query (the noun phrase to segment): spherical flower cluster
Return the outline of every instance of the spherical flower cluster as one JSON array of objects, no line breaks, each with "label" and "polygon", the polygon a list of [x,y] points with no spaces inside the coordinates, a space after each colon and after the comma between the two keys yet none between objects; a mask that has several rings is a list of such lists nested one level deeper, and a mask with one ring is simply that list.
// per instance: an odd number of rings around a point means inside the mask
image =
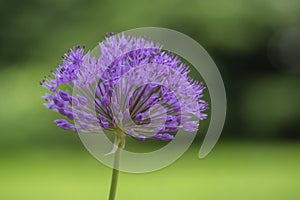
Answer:
[{"label": "spherical flower cluster", "polygon": [[[99,57],[92,56],[90,52],[84,53],[84,47],[77,46],[64,55],[61,65],[40,83],[51,92],[42,97],[48,101],[44,106],[59,113],[69,119],[59,119],[54,122],[61,128],[67,130],[71,129],[78,132],[92,132],[100,129],[105,132],[130,136],[143,141],[147,138],[166,140],[172,140],[176,132],[181,128],[186,131],[190,132],[198,130],[199,120],[204,120],[207,116],[204,112],[209,106],[202,98],[205,87],[203,83],[193,80],[189,75],[189,68],[182,62],[178,56],[163,50],[161,45],[157,44],[146,38],[121,35],[107,35],[104,41],[98,47],[101,53]],[[77,93],[70,94],[76,87]],[[192,116],[196,116],[198,120],[192,120]],[[76,124],[69,122],[75,120]]]}]

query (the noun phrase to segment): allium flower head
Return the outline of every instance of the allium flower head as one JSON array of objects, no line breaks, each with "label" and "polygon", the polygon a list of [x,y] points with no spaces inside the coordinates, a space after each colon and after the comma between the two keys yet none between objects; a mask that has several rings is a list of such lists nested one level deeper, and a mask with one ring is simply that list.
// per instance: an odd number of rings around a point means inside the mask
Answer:
[{"label": "allium flower head", "polygon": [[[55,120],[56,125],[66,130],[71,129],[78,132],[105,132],[115,134],[121,134],[136,138],[142,141],[148,138],[163,140],[173,140],[175,133],[181,128],[187,132],[197,131],[200,120],[204,120],[207,116],[204,112],[208,107],[207,103],[201,99],[205,88],[204,84],[189,77],[189,68],[182,62],[178,56],[163,50],[161,46],[144,37],[135,37],[122,35],[107,35],[104,41],[98,47],[101,53],[99,57],[92,56],[91,52],[84,53],[84,47],[77,46],[64,55],[62,63],[51,75],[45,78],[40,84],[51,92],[42,97],[49,102],[44,106],[59,113],[70,120],[62,119]],[[194,120],[191,116],[196,116],[198,120]],[[73,119],[77,123],[72,123]],[[67,90],[61,89],[67,87]]]}]

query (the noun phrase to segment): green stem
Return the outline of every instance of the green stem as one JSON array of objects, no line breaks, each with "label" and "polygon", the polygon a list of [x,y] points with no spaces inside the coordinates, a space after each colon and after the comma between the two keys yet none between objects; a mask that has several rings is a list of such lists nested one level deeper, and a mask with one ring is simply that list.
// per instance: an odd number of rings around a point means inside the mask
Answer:
[{"label": "green stem", "polygon": [[[109,200],[115,200],[116,195],[117,187],[119,172],[119,164],[120,158],[124,143],[124,138],[120,137],[118,140],[118,148],[115,154],[114,161],[114,163],[112,175],[111,184],[109,196]],[[117,135],[116,137],[118,137]]]}]

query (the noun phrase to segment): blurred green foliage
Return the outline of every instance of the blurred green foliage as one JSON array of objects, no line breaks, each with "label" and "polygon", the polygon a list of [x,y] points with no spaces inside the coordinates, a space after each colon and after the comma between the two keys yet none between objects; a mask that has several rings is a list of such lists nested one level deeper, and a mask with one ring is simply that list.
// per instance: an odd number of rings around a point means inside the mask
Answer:
[{"label": "blurred green foliage", "polygon": [[276,31],[293,26],[299,26],[300,1],[290,0],[286,2],[266,0],[262,1],[177,1],[154,1],[147,3],[135,0],[117,2],[112,1],[48,0],[42,1],[34,0],[22,1],[12,0],[10,1],[1,1],[0,11],[1,15],[0,20],[1,25],[0,48],[0,88],[2,96],[0,107],[1,111],[0,116],[2,130],[1,145],[17,145],[31,143],[45,143],[68,142],[71,133],[57,135],[61,132],[52,122],[58,115],[47,110],[41,106],[42,102],[41,97],[46,91],[37,84],[40,80],[59,64],[61,55],[69,48],[78,44],[85,44],[90,49],[103,39],[106,32],[118,32],[132,28],[146,26],[160,26],[180,31],[194,38],[207,49],[219,67],[224,79],[228,97],[228,113],[224,136],[234,137],[275,138],[299,138],[299,127],[297,122],[300,114],[299,93],[293,92],[299,85],[299,74],[281,71],[271,64],[267,55],[267,48],[269,40]]}]

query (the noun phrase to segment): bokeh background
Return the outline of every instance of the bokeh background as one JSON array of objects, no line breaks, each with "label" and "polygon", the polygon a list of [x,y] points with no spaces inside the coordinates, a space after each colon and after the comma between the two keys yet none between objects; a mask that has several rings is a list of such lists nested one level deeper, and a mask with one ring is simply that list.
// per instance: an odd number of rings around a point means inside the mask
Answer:
[{"label": "bokeh background", "polygon": [[39,86],[39,81],[60,63],[61,56],[71,47],[78,44],[85,44],[88,49],[95,47],[104,37],[105,32],[119,32],[137,27],[156,26],[174,29],[190,36],[199,42],[209,53],[217,64],[225,82],[228,100],[228,111],[225,127],[220,140],[211,154],[203,160],[198,159],[197,154],[208,122],[204,123],[197,139],[187,153],[171,166],[153,173],[136,175],[122,173],[120,177],[118,199],[128,200],[169,199],[175,200],[188,199],[192,200],[205,199],[209,200],[222,199],[240,200],[249,199],[286,199],[293,200],[300,199],[300,128],[299,124],[300,114],[299,94],[300,76],[300,0],[231,0],[197,1],[163,0],[142,1],[134,0],[123,1],[93,0],[0,0],[0,93],[0,132],[0,199],[7,200],[31,199],[58,200],[107,199],[111,170],[98,162],[85,150],[76,134],[64,131],[56,127],[52,121],[59,116],[43,107],[41,96],[47,91]]}]

